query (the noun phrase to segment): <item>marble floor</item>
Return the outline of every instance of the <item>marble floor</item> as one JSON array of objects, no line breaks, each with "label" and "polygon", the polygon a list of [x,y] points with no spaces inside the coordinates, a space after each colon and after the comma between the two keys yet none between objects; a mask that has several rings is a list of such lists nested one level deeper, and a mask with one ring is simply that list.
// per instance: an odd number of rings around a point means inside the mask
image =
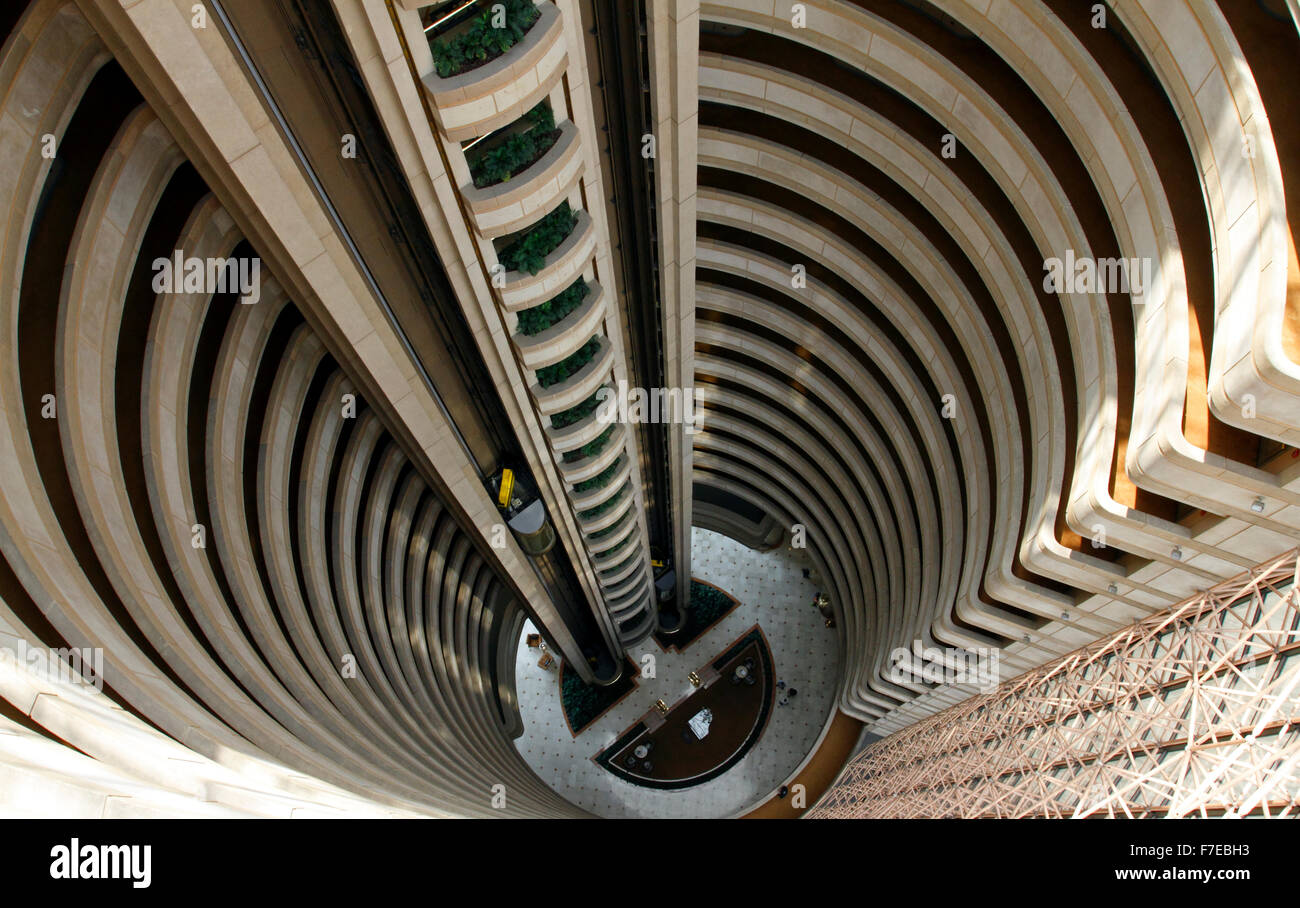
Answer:
[{"label": "marble floor", "polygon": [[[768,799],[793,774],[818,741],[831,715],[838,670],[835,631],[827,627],[811,602],[817,590],[802,574],[803,563],[790,551],[756,552],[721,534],[697,528],[692,529],[692,575],[721,587],[742,603],[682,653],[662,651],[652,637],[627,653],[640,666],[646,653],[654,656],[655,678],[639,678],[637,688],[574,739],[561,711],[558,672],[539,668],[537,654],[520,639],[516,670],[518,696],[525,729],[514,745],[543,781],[576,805],[604,817],[724,817],[742,814]],[[665,792],[624,782],[591,760],[662,697],[670,706],[692,690],[686,675],[715,656],[757,622],[770,644],[777,676],[799,692],[786,706],[776,706],[760,739],[740,762],[718,778],[686,789]],[[535,629],[526,622],[524,636]]]}]

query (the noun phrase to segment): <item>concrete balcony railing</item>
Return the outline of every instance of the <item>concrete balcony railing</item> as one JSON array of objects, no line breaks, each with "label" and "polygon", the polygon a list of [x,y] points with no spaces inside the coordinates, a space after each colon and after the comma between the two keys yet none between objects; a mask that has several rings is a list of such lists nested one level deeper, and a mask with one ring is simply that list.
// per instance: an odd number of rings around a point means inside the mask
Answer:
[{"label": "concrete balcony railing", "polygon": [[643,587],[645,578],[644,563],[639,562],[634,566],[638,569],[632,571],[624,578],[602,582],[602,589],[607,599],[617,602],[628,602],[627,597],[638,589]]},{"label": "concrete balcony railing", "polygon": [[620,619],[629,617],[645,604],[645,597],[647,582],[647,578],[643,575],[639,581],[629,593],[620,597],[607,600],[609,604],[610,611],[613,616]]},{"label": "concrete balcony railing", "polygon": [[577,214],[577,222],[569,236],[547,257],[537,274],[509,270],[505,275],[505,286],[498,290],[503,307],[509,311],[517,311],[545,301],[562,291],[581,275],[594,254],[598,234],[590,215],[581,209]]},{"label": "concrete balcony railing", "polygon": [[622,558],[623,560],[615,570],[606,572],[598,578],[604,599],[608,601],[621,599],[637,584],[643,579],[646,573],[644,551],[639,544],[630,543],[617,551],[615,560]]},{"label": "concrete balcony railing", "polygon": [[602,584],[615,583],[622,579],[630,576],[644,564],[643,551],[636,544],[630,544],[606,555],[603,559],[593,562],[599,572],[598,579]]},{"label": "concrete balcony railing", "polygon": [[565,481],[575,485],[587,479],[593,478],[614,464],[618,457],[624,453],[627,432],[621,424],[612,424],[608,441],[598,454],[569,463],[560,462],[559,467]]},{"label": "concrete balcony railing", "polygon": [[[626,533],[624,525],[620,525],[619,531],[616,535],[622,537],[599,551],[588,550],[594,560],[604,558],[604,573],[597,577],[604,590],[629,576],[643,563],[640,557],[642,550],[636,542],[634,533]],[[624,523],[635,527],[637,523],[634,517],[630,517]],[[605,539],[598,541],[605,543]]]},{"label": "concrete balcony railing", "polygon": [[598,579],[608,580],[626,577],[635,565],[642,560],[640,546],[629,544],[620,549],[603,552],[591,560],[591,564],[597,571]]},{"label": "concrete balcony railing", "polygon": [[552,3],[544,2],[537,5],[541,15],[522,40],[499,57],[475,69],[445,79],[433,71],[422,78],[440,129],[449,141],[462,142],[491,132],[516,120],[546,96],[559,81],[567,65],[567,56],[560,13]]},{"label": "concrete balcony railing", "polygon": [[620,603],[620,608],[630,608],[635,598],[633,594],[639,589],[643,589],[647,573],[644,559],[636,559],[633,563],[634,569],[624,576],[616,580],[603,580],[601,584],[603,593],[607,601]]},{"label": "concrete balcony railing", "polygon": [[482,188],[469,184],[460,190],[478,232],[489,239],[505,235],[523,229],[557,206],[570,192],[582,173],[584,164],[579,133],[574,123],[566,122],[559,126],[560,134],[551,148],[529,167],[508,181]]},{"label": "concrete balcony railing", "polygon": [[572,499],[574,507],[577,511],[584,511],[597,506],[612,497],[625,483],[630,475],[631,465],[629,460],[624,459],[618,470],[604,486],[581,493],[573,493]]},{"label": "concrete balcony railing", "polygon": [[601,578],[601,591],[606,601],[619,600],[628,594],[633,585],[645,578],[645,553],[635,545],[620,550],[619,554],[633,554],[637,556],[629,559],[616,570]]},{"label": "concrete balcony railing", "polygon": [[606,299],[602,288],[596,282],[589,282],[589,291],[586,298],[577,308],[551,327],[535,335],[513,334],[512,340],[524,366],[529,369],[535,370],[557,363],[578,350],[599,330],[606,313]]},{"label": "concrete balcony railing", "polygon": [[[612,615],[619,623],[619,628],[641,625],[646,617],[650,614],[646,609],[646,600],[644,584],[638,592],[619,603],[610,609]],[[630,633],[620,639],[631,639]],[[625,633],[620,629],[620,634]]]},{"label": "concrete balcony railing", "polygon": [[587,547],[592,556],[596,557],[622,543],[637,527],[637,522],[633,519],[628,519],[617,525],[617,529],[605,536],[595,539],[587,539]]},{"label": "concrete balcony railing", "polygon": [[542,413],[548,415],[570,408],[590,397],[608,377],[613,367],[614,349],[607,337],[599,336],[599,349],[588,363],[567,379],[545,388],[538,384],[533,384],[530,390]]},{"label": "concrete balcony railing", "polygon": [[635,643],[646,638],[652,631],[652,623],[655,612],[647,610],[630,623],[620,623],[619,629],[620,640],[627,645]]},{"label": "concrete balcony railing", "polygon": [[[635,497],[628,489],[622,488],[623,494],[616,504],[603,514],[588,520],[579,519],[581,527],[585,533],[594,533],[614,525],[629,509]],[[602,567],[609,568],[617,563],[614,559]],[[595,565],[600,571],[601,565]]]},{"label": "concrete balcony railing", "polygon": [[602,585],[602,590],[607,590],[632,576],[645,565],[641,551],[638,546],[630,545],[617,550],[609,558],[609,564],[598,579]]},{"label": "concrete balcony railing", "polygon": [[599,408],[586,418],[572,425],[561,428],[547,427],[545,431],[553,449],[558,455],[581,447],[594,440],[604,431],[608,424],[599,420]]}]

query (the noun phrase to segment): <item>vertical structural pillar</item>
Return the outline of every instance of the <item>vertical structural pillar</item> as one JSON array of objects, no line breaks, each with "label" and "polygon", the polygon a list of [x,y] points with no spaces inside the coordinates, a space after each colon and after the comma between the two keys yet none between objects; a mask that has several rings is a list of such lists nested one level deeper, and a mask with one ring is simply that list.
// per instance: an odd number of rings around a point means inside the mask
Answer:
[{"label": "vertical structural pillar", "polygon": [[[636,434],[594,406],[601,391],[613,392],[629,373],[618,320],[619,281],[610,263],[609,238],[602,201],[607,195],[599,165],[579,12],[572,0],[507,7],[505,15],[530,15],[522,38],[501,55],[469,70],[439,75],[430,46],[448,38],[421,13],[425,5],[405,2],[391,17],[406,64],[415,77],[437,145],[437,154],[424,163],[450,186],[451,199],[441,205],[455,253],[465,265],[473,289],[461,301],[469,317],[486,328],[478,336],[485,356],[502,372],[502,392],[518,404],[518,436],[529,445],[524,453],[563,543],[609,639],[622,647],[648,633],[656,614]],[[485,153],[498,155],[512,138],[549,130],[552,123],[556,136],[540,156],[503,178],[485,172]]]},{"label": "vertical structural pillar", "polygon": [[[657,182],[665,370],[665,380],[670,387],[692,388],[694,380],[696,202],[698,134],[699,56],[699,0],[646,0],[650,4],[648,28],[659,178]],[[690,601],[693,449],[691,433],[679,422],[670,426],[670,472],[672,491],[673,557],[677,580],[676,600],[683,609]]]}]

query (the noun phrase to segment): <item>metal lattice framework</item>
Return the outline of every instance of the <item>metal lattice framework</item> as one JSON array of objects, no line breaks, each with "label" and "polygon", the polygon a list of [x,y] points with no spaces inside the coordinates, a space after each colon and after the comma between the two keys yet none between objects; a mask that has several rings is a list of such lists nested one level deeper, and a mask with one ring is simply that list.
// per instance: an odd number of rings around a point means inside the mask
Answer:
[{"label": "metal lattice framework", "polygon": [[871,745],[856,757],[808,816],[821,818],[1170,816],[1295,816],[1300,796],[1300,551],[1294,551],[1228,582],[932,716]]}]

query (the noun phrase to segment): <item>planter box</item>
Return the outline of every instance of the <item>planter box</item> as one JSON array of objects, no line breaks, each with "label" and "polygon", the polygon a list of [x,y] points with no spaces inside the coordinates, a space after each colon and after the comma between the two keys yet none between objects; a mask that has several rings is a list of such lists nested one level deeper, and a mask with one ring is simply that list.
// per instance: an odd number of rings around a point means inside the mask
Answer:
[{"label": "planter box", "polygon": [[624,619],[635,613],[638,609],[645,606],[647,599],[647,578],[643,576],[632,592],[616,600],[606,600],[610,613],[617,618]]},{"label": "planter box", "polygon": [[549,427],[544,429],[553,450],[559,455],[581,447],[599,436],[609,424],[599,422],[597,410],[581,421],[560,429]]},{"label": "planter box", "polygon": [[507,181],[480,189],[470,183],[461,190],[476,230],[483,236],[490,239],[518,231],[535,222],[558,205],[567,196],[583,172],[584,162],[578,130],[572,122],[565,122],[559,126],[561,134],[552,147],[530,166]]},{"label": "planter box", "polygon": [[598,557],[623,541],[638,527],[637,521],[628,517],[618,530],[604,537],[594,540],[587,538],[587,549],[593,558]]},{"label": "planter box", "polygon": [[645,573],[644,560],[639,560],[635,564],[636,569],[629,573],[627,577],[602,583],[602,593],[609,600],[623,601],[638,589],[644,587]]},{"label": "planter box", "polygon": [[514,334],[511,339],[525,367],[534,370],[559,362],[579,349],[601,328],[606,312],[604,291],[597,282],[589,282],[589,291],[587,296],[577,308],[551,327],[535,335]]},{"label": "planter box", "polygon": [[547,95],[559,80],[568,64],[560,13],[551,2],[537,4],[541,15],[521,41],[501,56],[479,67],[452,77],[442,78],[435,71],[423,76],[424,87],[429,96],[439,128],[449,141],[462,142],[490,133],[518,119]]},{"label": "planter box", "polygon": [[620,424],[612,424],[613,430],[604,448],[598,454],[570,463],[561,462],[558,466],[563,478],[572,485],[597,475],[613,464],[625,452],[627,437],[624,427]]},{"label": "planter box", "polygon": [[644,562],[643,555],[637,552],[635,546],[620,551],[620,556],[628,563],[624,568],[618,571],[617,575],[602,579],[602,592],[609,598],[617,599],[625,596],[628,590],[623,589],[612,592],[620,582],[626,587],[626,579],[633,576],[638,570],[643,570]]},{"label": "planter box", "polygon": [[654,611],[648,610],[630,624],[620,623],[618,629],[620,642],[627,645],[642,639],[652,631],[651,625],[654,615]]},{"label": "planter box", "polygon": [[626,482],[630,476],[631,468],[630,460],[625,459],[612,479],[603,487],[589,490],[580,494],[571,494],[571,500],[574,507],[577,511],[587,510],[601,504],[613,496]]},{"label": "planter box", "polygon": [[[629,509],[636,496],[629,490],[622,500],[605,513],[595,518],[585,521],[579,518],[578,522],[584,533],[593,533],[614,525]],[[614,562],[605,565],[606,568],[613,566]]]},{"label": "planter box", "polygon": [[498,290],[502,306],[509,311],[518,311],[546,301],[568,287],[581,275],[594,254],[596,242],[596,230],[589,214],[584,210],[579,210],[574,228],[566,239],[545,258],[543,266],[536,275],[517,271],[508,271],[505,275],[505,286]]},{"label": "planter box", "polygon": [[608,378],[613,366],[613,346],[607,337],[599,336],[599,349],[593,358],[577,372],[560,382],[545,388],[538,383],[530,385],[530,392],[544,415],[549,415],[572,407],[590,397]]},{"label": "planter box", "polygon": [[[599,560],[593,559],[593,565],[597,567],[599,582],[614,582],[631,574],[641,562],[641,554],[636,545],[631,545]],[[610,573],[613,569],[617,569],[617,573]],[[606,572],[604,576],[600,576],[600,572]]]}]

